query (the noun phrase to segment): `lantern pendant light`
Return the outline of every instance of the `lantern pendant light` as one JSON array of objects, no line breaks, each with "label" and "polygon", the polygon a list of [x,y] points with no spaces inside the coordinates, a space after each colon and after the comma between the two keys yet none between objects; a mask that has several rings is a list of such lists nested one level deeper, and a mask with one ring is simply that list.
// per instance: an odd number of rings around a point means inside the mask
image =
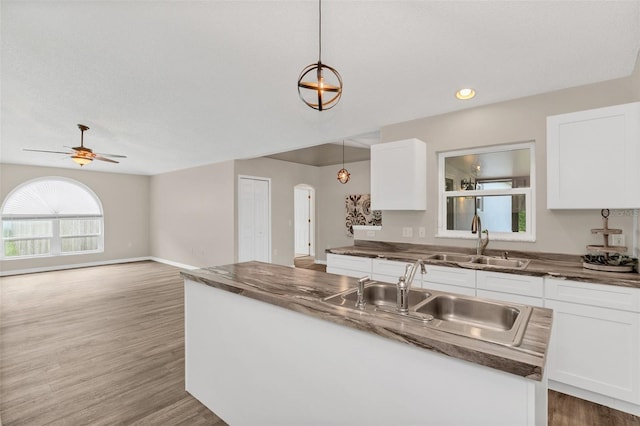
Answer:
[{"label": "lantern pendant light", "polygon": [[344,168],[344,141],[343,139],[342,148],[342,169],[339,170],[337,174],[337,179],[340,183],[345,184],[349,181],[350,177],[350,173]]},{"label": "lantern pendant light", "polygon": [[[301,99],[306,105],[316,110],[321,111],[333,108],[339,101],[341,97],[343,84],[341,76],[336,69],[321,62],[321,57],[322,35],[321,31],[322,23],[322,17],[321,0],[319,0],[319,49],[318,62],[307,66],[302,71],[298,80],[298,92]],[[310,79],[305,81],[306,77]]]}]

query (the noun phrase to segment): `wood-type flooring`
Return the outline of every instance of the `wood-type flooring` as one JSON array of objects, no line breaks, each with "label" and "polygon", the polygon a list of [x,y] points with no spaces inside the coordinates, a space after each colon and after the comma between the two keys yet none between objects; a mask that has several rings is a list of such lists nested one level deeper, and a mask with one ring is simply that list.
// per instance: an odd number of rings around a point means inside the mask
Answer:
[{"label": "wood-type flooring", "polygon": [[[132,263],[5,277],[0,278],[0,426],[25,425],[202,425],[221,426],[227,424],[185,391],[184,374],[184,305],[183,282],[177,268],[153,262]],[[549,391],[549,426],[640,426],[640,418],[566,395]],[[324,265],[314,264],[312,258],[302,259],[308,268],[324,270]]]}]

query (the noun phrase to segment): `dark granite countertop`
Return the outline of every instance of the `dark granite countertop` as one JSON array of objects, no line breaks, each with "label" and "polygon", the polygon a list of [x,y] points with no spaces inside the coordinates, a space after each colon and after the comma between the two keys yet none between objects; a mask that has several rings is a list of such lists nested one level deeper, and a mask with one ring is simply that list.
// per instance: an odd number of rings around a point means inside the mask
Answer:
[{"label": "dark granite countertop", "polygon": [[[463,265],[452,262],[432,261],[425,259],[426,263],[455,267],[465,267],[524,275],[537,276],[546,276],[585,282],[640,288],[640,274],[633,272],[603,272],[582,268],[581,256],[549,253],[515,251],[509,250],[509,257],[531,259],[530,265],[524,270],[494,268],[475,265]],[[402,261],[414,261],[435,253],[456,253],[475,254],[475,249],[464,248],[449,246],[423,245],[404,243],[380,242],[357,240],[353,246],[334,248],[325,250],[329,253],[387,259]],[[492,256],[499,256],[504,252],[500,250],[485,250],[485,255]]]},{"label": "dark granite countertop", "polygon": [[333,305],[324,301],[325,297],[357,286],[357,279],[310,270],[267,264],[259,262],[242,263],[180,272],[184,278],[294,311],[381,336],[395,341],[538,381],[543,377],[552,321],[552,311],[544,308],[534,308],[520,346],[510,347],[456,335],[426,327],[416,321],[400,317],[392,318],[365,311],[359,311]]}]

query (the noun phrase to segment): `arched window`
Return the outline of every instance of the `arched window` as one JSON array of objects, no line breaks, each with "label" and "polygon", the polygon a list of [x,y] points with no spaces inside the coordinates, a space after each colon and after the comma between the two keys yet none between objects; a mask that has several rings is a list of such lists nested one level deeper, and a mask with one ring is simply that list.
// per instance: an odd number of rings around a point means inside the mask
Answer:
[{"label": "arched window", "polygon": [[6,260],[10,259],[86,253],[102,252],[104,238],[102,205],[94,192],[80,182],[60,177],[46,177],[25,182],[14,189],[5,199],[0,210],[0,221],[2,225],[2,244],[0,248],[0,257]]}]

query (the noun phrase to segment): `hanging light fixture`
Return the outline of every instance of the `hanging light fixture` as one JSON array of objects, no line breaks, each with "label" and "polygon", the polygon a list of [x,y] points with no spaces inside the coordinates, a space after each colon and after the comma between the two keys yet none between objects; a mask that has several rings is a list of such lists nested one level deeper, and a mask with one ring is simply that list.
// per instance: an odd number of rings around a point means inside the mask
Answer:
[{"label": "hanging light fixture", "polygon": [[[334,107],[339,101],[341,97],[343,84],[341,76],[336,69],[321,62],[321,48],[322,44],[321,21],[322,15],[321,0],[319,0],[319,54],[317,63],[311,64],[304,68],[301,73],[298,80],[298,92],[301,99],[308,106],[319,111],[327,110]],[[306,81],[307,75],[311,80]]]},{"label": "hanging light fixture", "polygon": [[337,179],[340,183],[345,184],[349,181],[350,177],[350,173],[344,168],[344,141],[343,139],[342,146],[342,168],[338,171],[337,175]]}]

